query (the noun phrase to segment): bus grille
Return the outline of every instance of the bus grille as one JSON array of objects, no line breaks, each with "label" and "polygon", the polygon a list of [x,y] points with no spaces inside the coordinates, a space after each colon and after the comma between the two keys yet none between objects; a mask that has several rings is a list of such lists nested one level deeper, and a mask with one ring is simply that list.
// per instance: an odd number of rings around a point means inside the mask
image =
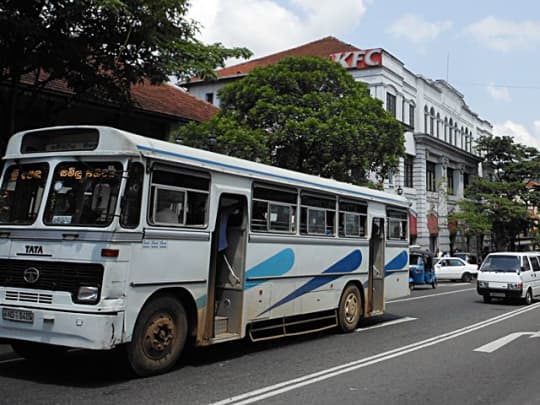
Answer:
[{"label": "bus grille", "polygon": [[[16,288],[22,288],[38,290],[63,291],[75,294],[81,285],[101,287],[104,273],[103,266],[98,264],[59,262],[16,260],[4,259],[0,261],[0,286]],[[37,269],[39,273],[37,281],[33,283],[28,283],[25,279],[25,271],[31,268]]]},{"label": "bus grille", "polygon": [[46,304],[52,304],[53,300],[53,295],[44,293],[32,293],[16,291],[7,291],[5,296],[5,300],[9,301],[30,302]]}]

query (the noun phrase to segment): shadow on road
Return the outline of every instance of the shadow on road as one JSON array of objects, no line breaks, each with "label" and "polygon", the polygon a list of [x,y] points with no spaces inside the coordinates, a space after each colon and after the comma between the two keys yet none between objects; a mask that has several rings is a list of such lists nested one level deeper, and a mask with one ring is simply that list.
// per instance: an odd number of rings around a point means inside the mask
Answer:
[{"label": "shadow on road", "polygon": [[[99,388],[118,385],[135,378],[127,366],[123,350],[121,348],[111,351],[95,351],[79,350],[71,351],[51,364],[40,364],[22,359],[10,361],[17,358],[14,353],[3,353],[0,364],[0,376],[4,377],[30,381],[42,384],[72,387]],[[320,332],[253,343],[247,339],[201,348],[187,347],[180,361],[172,371],[181,370],[184,366],[199,367],[252,355],[254,353],[298,345],[305,342],[331,338],[338,332],[334,329]],[[382,316],[362,320],[359,324],[359,328],[371,326],[400,318],[388,313]]]}]

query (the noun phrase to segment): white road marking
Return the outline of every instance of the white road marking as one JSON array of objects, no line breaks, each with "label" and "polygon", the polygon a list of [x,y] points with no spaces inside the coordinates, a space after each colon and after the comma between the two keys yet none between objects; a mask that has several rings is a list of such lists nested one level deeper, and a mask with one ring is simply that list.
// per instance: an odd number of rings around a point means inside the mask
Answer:
[{"label": "white road marking", "polygon": [[491,353],[499,349],[505,345],[517,339],[522,336],[529,335],[531,338],[540,337],[540,332],[515,332],[508,335],[491,342],[473,350],[479,352]]},{"label": "white road marking", "polygon": [[376,325],[371,326],[362,328],[358,328],[354,331],[359,332],[365,331],[367,330],[379,328],[388,326],[402,323],[417,320],[417,318],[409,317],[405,317],[398,319],[394,320],[380,323]]},{"label": "white road marking", "polygon": [[387,304],[395,303],[400,302],[411,301],[429,298],[439,296],[447,295],[468,291],[474,290],[477,288],[466,288],[468,289],[464,289],[446,292],[433,294],[426,295],[415,297],[386,301]]},{"label": "white road marking", "polygon": [[428,347],[444,342],[492,325],[536,309],[540,308],[540,302],[530,306],[518,309],[489,319],[478,323],[474,324],[427,339],[365,358],[333,367],[287,381],[265,387],[232,397],[216,402],[210,405],[248,404],[260,401],[308,385],[329,379],[342,374],[346,373],[413,352]]},{"label": "white road marking", "polygon": [[5,360],[0,361],[0,364],[4,364],[20,361],[24,360],[24,358],[20,357],[18,358],[16,358]]}]

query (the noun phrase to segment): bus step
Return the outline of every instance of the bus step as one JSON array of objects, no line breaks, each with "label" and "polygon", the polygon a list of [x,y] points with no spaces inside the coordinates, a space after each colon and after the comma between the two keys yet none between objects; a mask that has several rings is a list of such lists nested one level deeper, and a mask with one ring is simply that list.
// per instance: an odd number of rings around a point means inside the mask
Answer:
[{"label": "bus step", "polygon": [[215,343],[219,343],[236,340],[240,339],[240,334],[236,333],[232,333],[226,332],[228,333],[223,333],[215,336],[215,337],[210,339],[211,344]]},{"label": "bus step", "polygon": [[229,318],[227,317],[221,316],[217,316],[215,317],[214,328],[214,335],[217,336],[226,333],[228,333],[228,322]]}]

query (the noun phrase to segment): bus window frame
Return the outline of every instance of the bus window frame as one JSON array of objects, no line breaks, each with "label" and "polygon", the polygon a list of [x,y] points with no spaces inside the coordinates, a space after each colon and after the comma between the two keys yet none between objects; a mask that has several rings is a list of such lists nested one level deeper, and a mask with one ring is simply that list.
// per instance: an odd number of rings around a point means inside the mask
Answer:
[{"label": "bus window frame", "polygon": [[[258,182],[253,182],[252,187],[251,210],[250,227],[250,231],[256,233],[273,233],[285,235],[296,235],[298,226],[294,218],[298,218],[298,196],[299,192],[296,188],[282,187],[273,184]],[[289,230],[277,230],[271,228],[271,206],[284,206],[289,208]],[[263,189],[267,191],[272,191],[272,190],[283,193],[288,193],[291,197],[294,196],[295,203],[262,198],[258,197],[254,197],[256,189]],[[255,203],[261,203],[266,204],[266,229],[253,229],[254,222],[253,212]],[[262,222],[256,225],[261,226]]]},{"label": "bus window frame", "polygon": [[[310,190],[301,190],[300,195],[300,222],[299,231],[300,235],[315,236],[333,237],[333,238],[337,237],[336,226],[336,220],[338,212],[337,201],[338,203],[338,195],[334,194],[321,193],[317,193]],[[325,220],[323,233],[310,232],[309,225],[310,211],[323,211]],[[321,206],[303,203],[306,196],[309,200],[306,202],[313,202],[312,198],[321,202]],[[331,232],[329,232],[328,226],[329,224],[328,217],[331,212],[333,214],[333,218]],[[333,202],[333,208],[324,205],[324,201],[329,202]],[[302,222],[305,218],[305,231],[303,232]],[[303,210],[307,210],[304,219]]]},{"label": "bus window frame", "polygon": [[[340,197],[338,201],[339,202],[338,211],[338,237],[345,238],[350,238],[367,239],[367,230],[368,206],[367,202],[358,200],[354,200],[347,198],[342,198]],[[357,234],[348,234],[346,230],[346,221],[345,217],[348,215],[358,217],[359,221],[358,227],[359,233]],[[347,204],[355,205],[360,208],[362,208],[362,212],[357,212],[344,209],[341,208]],[[340,234],[341,218],[342,213],[343,215],[343,235]]]},{"label": "bus window frame", "polygon": [[[147,223],[152,226],[197,229],[207,229],[209,225],[210,192],[212,183],[211,173],[207,172],[200,172],[188,167],[187,168],[155,162],[150,166],[149,185],[149,196],[148,201],[152,204],[147,206]],[[157,212],[157,190],[179,191],[184,193],[182,222],[175,223],[169,222],[161,222],[155,220]],[[167,172],[171,175],[182,175],[186,176],[197,177],[208,180],[208,190],[192,188],[175,186],[159,183],[154,183],[153,175],[157,171]],[[190,193],[195,193],[205,195],[206,199],[204,207],[204,220],[202,224],[186,224],[187,220],[188,210],[190,198]]]},{"label": "bus window frame", "polygon": [[[268,211],[267,228],[269,232],[284,233],[289,234],[294,233],[293,220],[293,212],[296,207],[290,204],[274,202],[275,201],[268,201]],[[289,209],[288,218],[288,230],[281,230],[272,228],[272,221],[271,217],[272,213],[272,207],[285,207]]]},{"label": "bus window frame", "polygon": [[[392,207],[387,207],[386,211],[387,221],[387,239],[397,241],[407,241],[408,237],[408,212],[405,210],[399,209]],[[400,223],[399,224],[400,232],[400,237],[395,237],[391,231],[391,225],[396,222]],[[404,218],[393,216],[391,216],[395,213],[399,213],[404,215]]]}]

